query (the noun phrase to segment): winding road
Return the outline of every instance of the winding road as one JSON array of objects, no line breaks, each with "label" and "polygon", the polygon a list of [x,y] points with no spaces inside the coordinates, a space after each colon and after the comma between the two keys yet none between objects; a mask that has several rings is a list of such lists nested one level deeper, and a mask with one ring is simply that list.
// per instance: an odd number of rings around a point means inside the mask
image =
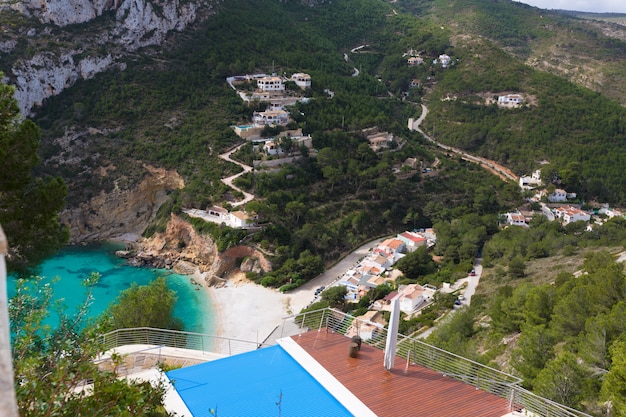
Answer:
[{"label": "winding road", "polygon": [[231,203],[232,206],[239,206],[245,204],[250,201],[254,199],[254,195],[251,194],[244,191],[233,184],[234,180],[242,175],[252,171],[253,167],[243,164],[231,158],[231,155],[238,150],[248,142],[246,142],[230,150],[225,153],[219,155],[220,158],[229,162],[235,163],[243,168],[243,171],[237,174],[227,177],[221,179],[222,182],[232,188],[240,192],[244,195],[244,199],[240,201]]},{"label": "winding road", "polygon": [[494,162],[494,161],[472,155],[460,149],[449,146],[438,142],[428,135],[419,127],[428,114],[428,108],[423,104],[421,104],[422,112],[419,118],[414,121],[412,128],[421,134],[430,142],[441,148],[454,153],[460,156],[464,160],[478,164],[500,178],[506,181],[509,180],[519,183],[519,177],[507,168]]}]

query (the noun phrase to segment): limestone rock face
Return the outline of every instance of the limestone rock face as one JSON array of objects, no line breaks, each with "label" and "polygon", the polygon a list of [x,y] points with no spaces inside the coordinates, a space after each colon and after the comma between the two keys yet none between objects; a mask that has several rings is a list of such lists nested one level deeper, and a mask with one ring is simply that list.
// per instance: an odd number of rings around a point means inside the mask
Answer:
[{"label": "limestone rock face", "polygon": [[81,59],[75,58],[82,52],[78,50],[71,50],[58,55],[48,52],[39,53],[35,55],[29,61],[20,61],[13,67],[14,81],[16,88],[15,96],[20,106],[21,112],[25,115],[29,113],[32,107],[41,105],[44,99],[60,93],[66,88],[72,85],[79,79],[87,79],[111,67],[114,63],[114,59],[110,54],[102,57],[94,56],[88,56]]},{"label": "limestone rock face", "polygon": [[[0,52],[11,53],[19,44],[18,40],[26,40],[34,45],[55,45],[44,49],[39,46],[35,47],[32,56],[18,60],[5,75],[10,83],[16,85],[16,96],[22,115],[27,116],[47,98],[59,94],[78,80],[91,78],[99,73],[117,66],[122,71],[125,67],[124,62],[127,55],[143,47],[162,44],[170,32],[183,30],[191,24],[205,19],[215,13],[213,5],[220,0],[24,0],[0,6],[0,11],[9,7],[22,13],[38,19],[42,24],[42,28],[12,28],[0,33]],[[87,23],[109,12],[108,21],[95,24],[92,30],[77,30],[68,26]]]},{"label": "limestone rock face", "polygon": [[184,187],[184,180],[174,171],[168,171],[164,169],[145,166],[146,173],[142,181],[134,187],[128,190],[123,190],[116,188],[110,193],[102,193],[88,201],[82,203],[76,208],[65,210],[61,215],[62,222],[70,228],[70,242],[98,241],[129,234],[141,234],[145,229],[160,207],[167,199],[167,191]]},{"label": "limestone rock face", "polygon": [[23,0],[15,5],[14,8],[24,13],[36,16],[44,23],[53,23],[60,26],[65,26],[70,24],[87,22],[99,16],[104,12],[116,6],[113,0]]},{"label": "limestone rock face", "polygon": [[216,246],[210,237],[201,235],[196,232],[191,224],[172,214],[164,232],[158,233],[147,239],[143,239],[138,242],[131,264],[139,266],[147,266],[172,269],[178,273],[200,277],[206,276],[213,266],[218,258],[218,252]]},{"label": "limestone rock face", "polygon": [[[164,232],[158,233],[151,237],[137,242],[130,264],[141,266],[147,266],[172,269],[178,273],[189,275],[194,275],[194,281],[204,285],[219,285],[224,283],[229,273],[237,270],[237,260],[244,259],[238,270],[247,271],[253,270],[259,273],[273,270],[271,264],[262,253],[252,247],[246,246],[238,246],[230,248],[223,253],[219,253],[215,244],[209,236],[201,235],[197,233],[191,224],[172,214]],[[127,257],[126,251],[122,251],[118,256]]]}]

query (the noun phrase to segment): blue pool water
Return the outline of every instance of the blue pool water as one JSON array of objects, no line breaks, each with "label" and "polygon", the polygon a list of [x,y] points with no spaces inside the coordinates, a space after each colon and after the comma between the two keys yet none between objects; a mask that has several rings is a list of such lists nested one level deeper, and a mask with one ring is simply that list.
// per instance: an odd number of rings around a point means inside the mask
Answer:
[{"label": "blue pool water", "polygon": [[[50,282],[54,290],[55,299],[62,299],[69,312],[73,312],[85,300],[85,289],[81,284],[82,280],[94,272],[100,273],[101,277],[93,292],[94,299],[89,312],[89,317],[94,318],[101,314],[118,296],[120,292],[130,287],[133,282],[143,286],[159,276],[166,276],[168,286],[176,292],[178,298],[175,308],[174,315],[183,321],[185,330],[202,333],[214,334],[217,327],[216,314],[206,291],[191,284],[189,277],[171,273],[170,271],[145,268],[138,268],[127,265],[126,261],[115,256],[115,251],[121,248],[119,244],[105,243],[94,245],[67,247],[63,249],[55,256],[45,261],[41,266],[37,274],[45,278],[45,282]],[[10,278],[8,288],[9,298],[15,293],[15,277]],[[52,315],[46,323],[54,325],[56,316]]]},{"label": "blue pool water", "polygon": [[194,417],[210,417],[217,414],[221,417],[244,416],[291,416],[308,417],[331,416],[335,417],[352,416],[346,408],[342,405],[279,345],[171,371],[166,374],[173,383],[177,391]]}]

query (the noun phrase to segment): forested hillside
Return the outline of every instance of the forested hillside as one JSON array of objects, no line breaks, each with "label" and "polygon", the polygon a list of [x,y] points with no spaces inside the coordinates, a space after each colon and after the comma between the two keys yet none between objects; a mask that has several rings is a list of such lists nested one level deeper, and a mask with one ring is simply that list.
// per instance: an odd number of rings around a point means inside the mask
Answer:
[{"label": "forested hillside", "polygon": [[[377,0],[323,2],[312,7],[296,2],[229,0],[218,4],[215,15],[187,30],[170,34],[165,44],[130,53],[121,66],[77,84],[43,103],[34,121],[42,128],[41,156],[44,166],[35,173],[61,175],[68,184],[68,207],[76,207],[99,194],[136,187],[145,174],[146,165],[174,170],[184,178],[185,188],[173,191],[144,235],[164,230],[170,214],[215,204],[228,207],[240,196],[219,180],[241,169],[217,156],[242,142],[230,126],[249,123],[253,111],[264,108],[264,103],[243,104],[226,82],[228,76],[255,73],[309,73],[313,87],[305,93],[309,100],[293,108],[294,124],[312,137],[313,148],[296,163],[242,176],[236,184],[257,197],[244,208],[259,215],[264,229],[254,235],[188,218],[198,230],[212,234],[220,250],[242,242],[260,247],[273,262],[274,272],[249,276],[262,284],[288,290],[305,282],[362,242],[406,229],[434,226],[438,235],[436,267],[429,254],[420,254],[428,268],[420,269],[407,264],[401,282],[449,282],[466,275],[482,248],[487,273],[470,311],[457,313],[430,341],[522,376],[526,385],[551,398],[600,415],[603,401],[624,407],[613,394],[623,392],[624,330],[619,319],[625,292],[623,267],[613,259],[625,243],[623,220],[616,220],[593,232],[534,219],[529,230],[513,227],[500,232],[496,215],[524,204],[519,187],[440,149],[406,127],[408,119],[420,116],[422,103],[430,110],[422,128],[438,141],[493,160],[522,175],[541,168],[545,178],[589,201],[626,204],[626,111],[624,106],[626,42],[603,34],[599,24],[540,10],[510,1],[439,0],[384,2]],[[369,147],[362,129],[377,127],[397,138],[388,151],[376,152]],[[521,93],[525,99],[523,107],[503,109],[487,101],[505,93]],[[558,376],[567,373],[576,384],[568,397],[552,391]],[[254,157],[250,143],[233,156],[249,164]],[[412,54],[423,58],[423,64],[409,66],[406,59]],[[434,61],[445,53],[452,58],[447,68]],[[416,321],[403,324],[406,334],[425,323]],[[14,62],[17,57],[4,57],[2,64]],[[100,25],[112,16],[102,15]]]},{"label": "forested hillside", "polygon": [[458,311],[427,340],[446,349],[467,357],[502,368],[523,378],[524,385],[538,394],[595,415],[603,415],[611,406],[618,416],[625,408],[624,374],[624,303],[626,299],[626,278],[623,263],[615,262],[626,244],[626,221],[617,219],[589,233],[580,233],[573,225],[563,228],[557,223],[537,217],[529,228],[511,227],[493,237],[485,246],[483,252],[483,276],[476,295],[472,299],[471,308]]}]

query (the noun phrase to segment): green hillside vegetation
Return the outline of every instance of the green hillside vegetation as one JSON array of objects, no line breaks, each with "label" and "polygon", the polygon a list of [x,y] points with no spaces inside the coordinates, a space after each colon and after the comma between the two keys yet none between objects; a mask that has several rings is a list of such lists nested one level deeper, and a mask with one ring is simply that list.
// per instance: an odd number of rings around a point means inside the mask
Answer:
[{"label": "green hillside vegetation", "polygon": [[[437,140],[496,161],[524,175],[542,166],[544,177],[588,200],[624,204],[626,113],[620,102],[626,89],[624,42],[603,36],[584,21],[506,1],[399,1],[390,5],[376,0],[332,2],[314,7],[288,2],[232,0],[219,5],[219,13],[188,31],[174,34],[164,47],[146,49],[129,58],[124,71],[114,70],[79,84],[46,102],[35,120],[42,128],[41,154],[46,165],[36,173],[62,175],[69,185],[68,205],[74,206],[104,190],[131,187],[141,179],[144,163],[174,169],[184,177],[186,188],[173,192],[146,234],[162,230],[171,212],[231,202],[237,195],[219,180],[240,169],[218,158],[218,154],[242,142],[229,126],[248,123],[256,105],[246,107],[225,82],[226,76],[262,72],[308,72],[314,80],[309,102],[297,105],[296,124],[312,136],[316,152],[309,152],[298,163],[241,177],[237,184],[257,196],[246,208],[260,215],[265,229],[248,237],[236,230],[191,220],[198,230],[213,235],[221,251],[242,241],[259,246],[273,261],[274,271],[249,277],[264,285],[288,290],[303,284],[362,242],[408,229],[431,226],[437,231],[436,265],[429,253],[418,252],[399,265],[404,275],[398,283],[443,283],[466,276],[481,248],[485,270],[471,307],[452,314],[428,340],[442,347],[521,376],[526,386],[554,400],[600,415],[606,401],[624,413],[625,348],[623,314],[626,291],[623,264],[613,261],[626,242],[625,220],[615,219],[589,233],[579,223],[565,227],[535,217],[530,229],[498,229],[497,214],[522,204],[518,186],[501,180],[477,166],[439,150],[405,127],[409,117],[419,117],[422,102],[430,109],[423,127]],[[618,80],[605,88],[588,82],[596,92],[553,75],[567,71],[571,61],[550,67],[554,74],[537,71],[532,64],[552,56],[574,58],[580,50],[581,68],[597,68],[590,79]],[[484,103],[484,98],[510,90],[535,99],[518,109],[502,109]],[[447,297],[420,318],[402,323],[404,334],[432,324],[441,311],[452,308],[454,297]],[[374,153],[361,130],[375,126],[397,137],[390,150]],[[368,303],[346,307],[340,288],[323,294],[323,304],[363,312]],[[411,49],[420,53],[426,64],[409,68],[405,54]],[[442,52],[451,56],[453,65],[446,69],[432,63]],[[247,145],[235,156],[250,163],[253,151]],[[368,301],[384,297],[391,288],[377,288]],[[416,158],[419,168],[406,165],[407,158]],[[408,88],[413,79],[420,80],[420,87]],[[335,92],[331,100],[325,90]]]},{"label": "green hillside vegetation", "polygon": [[[626,178],[620,168],[626,161],[626,155],[623,144],[626,137],[626,109],[596,93],[573,85],[554,76],[533,71],[517,62],[502,66],[489,64],[498,61],[498,52],[481,47],[480,59],[472,59],[470,54],[464,54],[459,65],[444,74],[429,104],[429,109],[439,116],[427,119],[428,128],[438,140],[499,162],[520,174],[528,173],[539,167],[542,160],[550,162],[550,168],[561,180],[561,186],[571,192],[580,193],[584,198],[620,204],[626,201],[623,186]],[[494,105],[486,105],[476,93],[514,91],[537,97],[537,105],[529,104],[517,109],[502,109]],[[437,100],[447,95],[454,96],[451,100]]]},{"label": "green hillside vegetation", "polygon": [[[7,258],[8,271],[23,274],[29,274],[41,261],[57,252],[67,241],[69,237],[68,230],[59,225],[59,212],[64,206],[67,187],[60,177],[34,175],[33,171],[40,163],[38,152],[40,132],[37,126],[30,120],[21,121],[17,101],[13,98],[14,88],[0,82],[0,167],[0,222],[8,240],[10,247]],[[0,79],[4,75],[0,71]]]},{"label": "green hillside vegetation", "polygon": [[[625,106],[626,78],[626,26],[600,20],[598,15],[573,14],[560,11],[543,10],[517,2],[469,0],[457,1],[434,0],[424,12],[430,20],[438,23],[453,33],[454,43],[466,40],[477,41],[481,39],[487,39],[520,61],[532,67],[557,75],[577,84],[590,88]],[[399,2],[410,7],[413,2]],[[622,14],[621,22],[625,21]],[[613,18],[619,22],[619,18]]]},{"label": "green hillside vegetation", "polygon": [[624,324],[623,317],[626,298],[626,275],[623,264],[615,262],[626,242],[626,220],[614,219],[588,233],[582,233],[573,225],[563,228],[558,224],[537,218],[529,229],[512,226],[494,236],[485,246],[483,252],[483,275],[470,309],[459,310],[427,340],[448,350],[503,369],[523,378],[524,385],[538,394],[598,416],[608,401],[612,401],[616,415],[624,411],[623,381]]},{"label": "green hillside vegetation", "polygon": [[[15,294],[9,302],[10,325],[16,397],[21,417],[37,417],[45,415],[66,416],[99,415],[170,416],[163,404],[163,398],[166,388],[163,383],[120,378],[114,369],[125,366],[122,355],[113,354],[111,368],[102,367],[93,360],[101,353],[102,335],[112,329],[145,326],[153,326],[159,328],[170,328],[179,326],[179,320],[172,317],[173,307],[176,297],[173,291],[168,289],[164,278],[160,278],[145,286],[134,286],[122,292],[116,303],[94,321],[86,320],[92,300],[92,290],[100,278],[99,273],[93,273],[84,279],[85,297],[71,314],[61,299],[56,301],[51,287],[38,277],[17,281]],[[58,319],[58,326],[51,326],[45,322],[53,311]],[[92,390],[85,390],[85,384],[93,384]]]}]

